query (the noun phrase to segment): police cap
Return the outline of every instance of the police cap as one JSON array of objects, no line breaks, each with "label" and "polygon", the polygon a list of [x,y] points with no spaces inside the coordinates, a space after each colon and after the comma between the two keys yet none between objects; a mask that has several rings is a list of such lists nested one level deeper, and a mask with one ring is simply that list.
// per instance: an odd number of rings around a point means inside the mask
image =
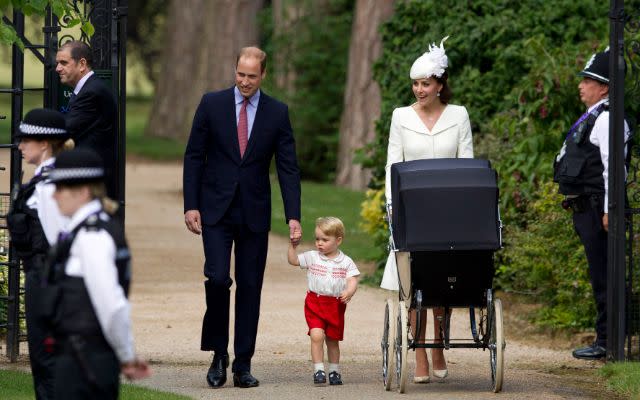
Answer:
[{"label": "police cap", "polygon": [[49,179],[52,183],[69,185],[90,183],[95,182],[103,182],[105,174],[103,162],[99,155],[92,150],[85,148],[78,148],[72,150],[63,152],[56,157],[55,168],[49,173]]},{"label": "police cap", "polygon": [[580,76],[587,77],[608,85],[609,83],[609,57],[610,53],[608,49],[603,52],[595,53],[591,57],[587,62],[583,70],[577,74]]},{"label": "police cap", "polygon": [[28,112],[24,117],[19,126],[18,132],[14,136],[17,138],[52,139],[65,139],[69,137],[68,133],[65,126],[65,119],[62,113],[52,109],[41,108],[37,108]]}]

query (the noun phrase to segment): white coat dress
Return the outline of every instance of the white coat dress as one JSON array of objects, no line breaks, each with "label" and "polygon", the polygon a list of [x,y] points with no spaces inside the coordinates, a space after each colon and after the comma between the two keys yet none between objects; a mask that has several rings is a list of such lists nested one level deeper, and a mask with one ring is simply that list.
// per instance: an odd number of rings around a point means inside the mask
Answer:
[{"label": "white coat dress", "polygon": [[[396,108],[393,113],[391,122],[386,167],[385,165],[386,177],[385,193],[387,204],[391,204],[391,192],[390,169],[392,164],[399,162],[421,159],[442,158],[473,158],[473,146],[471,128],[468,113],[464,106],[448,104],[431,130],[426,127],[412,106]],[[398,290],[398,275],[396,261],[396,254],[391,252],[388,258],[380,287],[391,290]],[[409,257],[399,257],[404,259]]]}]

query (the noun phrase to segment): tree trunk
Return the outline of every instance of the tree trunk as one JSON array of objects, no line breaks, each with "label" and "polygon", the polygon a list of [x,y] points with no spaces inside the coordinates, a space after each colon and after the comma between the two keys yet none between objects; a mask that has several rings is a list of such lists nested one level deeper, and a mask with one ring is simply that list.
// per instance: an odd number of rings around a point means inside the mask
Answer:
[{"label": "tree trunk", "polygon": [[355,8],[355,14],[350,42],[349,63],[343,110],[340,127],[340,132],[336,180],[337,185],[355,189],[365,189],[371,177],[370,172],[363,169],[361,165],[354,164],[354,152],[364,144],[372,141],[375,137],[375,122],[379,117],[381,101],[380,88],[373,79],[373,65],[383,49],[378,27],[392,15],[394,0],[357,0]]},{"label": "tree trunk", "polygon": [[302,3],[289,0],[272,0],[272,10],[274,29],[274,67],[272,70],[276,87],[280,90],[288,94],[293,92],[295,81],[295,71],[293,66],[290,61],[294,50],[294,44],[291,38],[290,31],[294,28],[297,21],[304,11]]},{"label": "tree trunk", "polygon": [[264,5],[264,0],[190,0],[188,4],[180,0],[171,0],[167,24],[167,42],[164,49],[162,71],[159,77],[146,134],[150,136],[174,138],[184,138],[188,137],[193,116],[203,94],[208,91],[224,89],[234,84],[235,64],[238,50],[245,46],[258,45],[259,33],[257,15]]}]

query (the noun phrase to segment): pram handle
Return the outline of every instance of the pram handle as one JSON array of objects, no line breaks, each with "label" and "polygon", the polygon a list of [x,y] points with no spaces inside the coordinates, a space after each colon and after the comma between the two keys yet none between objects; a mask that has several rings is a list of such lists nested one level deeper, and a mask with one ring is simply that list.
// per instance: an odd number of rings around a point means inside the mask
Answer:
[{"label": "pram handle", "polygon": [[386,205],[386,211],[387,213],[386,218],[388,225],[390,234],[389,245],[389,250],[397,253],[397,249],[395,245],[393,237],[392,216],[392,206],[389,202]]}]

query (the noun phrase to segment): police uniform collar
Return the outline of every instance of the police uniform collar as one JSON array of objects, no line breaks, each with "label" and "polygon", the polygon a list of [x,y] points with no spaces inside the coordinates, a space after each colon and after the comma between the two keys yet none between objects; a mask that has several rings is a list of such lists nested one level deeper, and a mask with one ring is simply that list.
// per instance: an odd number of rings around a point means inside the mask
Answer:
[{"label": "police uniform collar", "polygon": [[84,205],[75,212],[71,218],[66,230],[70,232],[92,215],[96,215],[102,211],[102,205],[100,200],[95,199]]},{"label": "police uniform collar", "polygon": [[327,257],[323,254],[319,252],[318,251],[319,257],[320,259],[324,261],[332,261],[336,263],[339,263],[343,261],[345,256],[343,252],[340,250],[338,250],[338,254],[336,257],[332,258]]},{"label": "police uniform collar", "polygon": [[37,166],[34,172],[34,176],[36,176],[49,169],[53,168],[55,161],[55,157],[50,157]]},{"label": "police uniform collar", "polygon": [[607,98],[609,97],[602,99],[590,107],[589,107],[587,111],[590,112],[594,110],[603,103],[608,103],[609,99]]}]

